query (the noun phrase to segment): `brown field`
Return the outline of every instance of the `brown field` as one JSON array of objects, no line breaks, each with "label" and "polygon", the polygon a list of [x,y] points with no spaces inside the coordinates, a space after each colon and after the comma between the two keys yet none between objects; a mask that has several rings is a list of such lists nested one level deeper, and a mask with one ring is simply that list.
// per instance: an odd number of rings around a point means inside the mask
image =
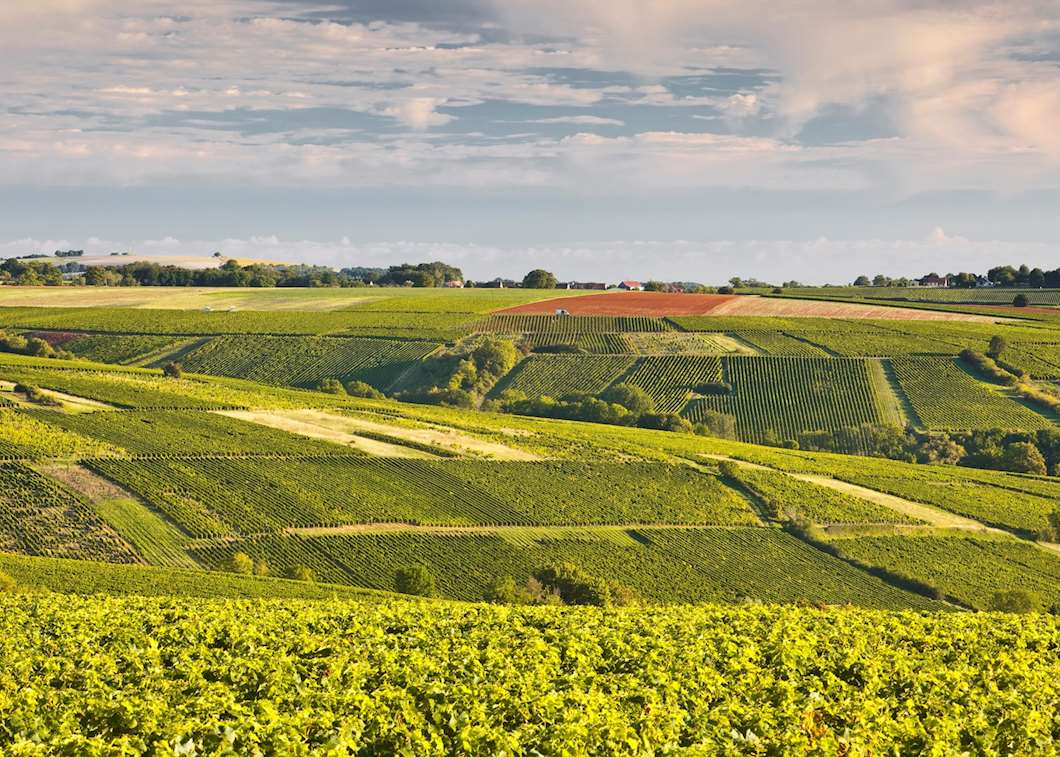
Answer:
[{"label": "brown field", "polygon": [[969,321],[992,322],[998,319],[990,316],[900,307],[895,307],[826,301],[771,298],[752,296],[737,296],[715,308],[709,315],[728,316],[756,316],[836,318],[887,320]]},{"label": "brown field", "polygon": [[700,315],[709,314],[722,305],[739,297],[735,295],[687,294],[673,294],[654,292],[616,292],[612,293],[565,297],[527,304],[501,310],[495,312],[517,314],[553,314],[556,309],[563,309],[574,315],[635,316]]},{"label": "brown field", "polygon": [[495,312],[514,314],[553,314],[556,309],[563,309],[574,315],[637,316],[653,316],[657,317],[698,315],[804,317],[894,320],[985,321],[997,320],[989,316],[909,308],[824,301],[770,298],[748,295],[676,294],[648,292],[611,293],[564,298],[525,304]]}]

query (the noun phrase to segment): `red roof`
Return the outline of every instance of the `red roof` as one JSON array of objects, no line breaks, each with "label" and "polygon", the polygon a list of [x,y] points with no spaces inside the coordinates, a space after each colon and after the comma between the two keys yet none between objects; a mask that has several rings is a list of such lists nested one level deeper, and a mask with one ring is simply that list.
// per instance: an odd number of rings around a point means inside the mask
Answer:
[{"label": "red roof", "polygon": [[621,285],[629,287],[638,287],[642,284],[638,281],[622,281]]}]

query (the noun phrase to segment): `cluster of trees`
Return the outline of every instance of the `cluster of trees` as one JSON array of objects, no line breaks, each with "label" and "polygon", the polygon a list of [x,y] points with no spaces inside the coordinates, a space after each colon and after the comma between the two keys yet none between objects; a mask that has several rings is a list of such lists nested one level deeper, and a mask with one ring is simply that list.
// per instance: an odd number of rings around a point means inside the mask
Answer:
[{"label": "cluster of trees", "polygon": [[39,337],[27,337],[20,334],[10,334],[0,330],[0,352],[4,352],[37,357],[60,359],[74,359],[74,355],[68,351],[61,349],[57,349],[44,339]]},{"label": "cluster of trees", "polygon": [[[253,575],[263,577],[273,575],[265,559],[255,559],[241,551],[233,554],[230,560],[229,568],[232,572],[245,575]],[[286,571],[282,577],[312,583],[316,581],[316,573],[310,568],[301,564],[293,566]]]},{"label": "cluster of trees", "polygon": [[1023,473],[1060,476],[1060,431],[1053,429],[1025,432],[996,429],[964,431],[920,431],[880,425],[865,424],[861,426],[803,433],[792,439],[765,439],[773,445],[806,450],[868,455],[915,463],[956,465]]},{"label": "cluster of trees", "polygon": [[507,390],[482,405],[485,409],[522,415],[640,427],[648,429],[735,438],[735,418],[719,413],[709,413],[707,418],[694,425],[687,419],[677,414],[656,412],[655,402],[642,388],[623,382],[611,386],[598,397],[585,394],[571,394],[556,398],[548,396],[528,397],[523,391]]},{"label": "cluster of trees", "polygon": [[[992,268],[986,274],[987,280],[1001,287],[1060,288],[1060,268],[1048,271],[1036,267],[1032,268],[1026,265],[1022,265],[1017,268],[1012,266],[1000,266]],[[871,279],[865,275],[858,276],[853,282],[853,286],[862,287],[909,287],[915,281],[906,277],[893,278],[878,274]],[[957,288],[974,288],[980,276],[970,272],[946,273],[949,286]],[[928,276],[939,276],[936,272]],[[792,281],[791,286],[797,285]]]},{"label": "cluster of trees", "polygon": [[395,265],[388,268],[346,268],[339,270],[324,266],[304,265],[241,264],[235,260],[228,260],[217,268],[193,269],[144,261],[120,265],[88,266],[73,262],[57,266],[47,260],[11,258],[0,264],[0,282],[17,285],[54,286],[64,283],[63,273],[81,273],[78,283],[91,286],[318,287],[357,287],[371,285],[388,286],[441,287],[452,281],[463,281],[463,275],[460,269],[438,261],[428,263]]},{"label": "cluster of trees", "polygon": [[498,576],[489,586],[484,598],[488,602],[499,604],[584,605],[604,607],[627,606],[639,604],[641,600],[636,591],[611,579],[601,578],[590,574],[573,563],[563,563],[541,567],[535,570],[525,584],[520,587],[511,576]]},{"label": "cluster of trees", "polygon": [[489,335],[464,339],[452,348],[422,361],[417,368],[421,380],[417,388],[400,392],[394,397],[404,401],[468,408],[477,407],[500,378],[512,370],[522,355],[512,342]]}]

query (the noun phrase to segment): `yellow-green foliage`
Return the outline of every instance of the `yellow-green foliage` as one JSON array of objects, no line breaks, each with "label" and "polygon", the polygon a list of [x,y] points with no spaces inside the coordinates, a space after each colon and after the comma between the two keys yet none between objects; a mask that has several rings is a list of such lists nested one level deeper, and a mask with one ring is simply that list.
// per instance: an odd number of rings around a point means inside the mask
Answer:
[{"label": "yellow-green foliage", "polygon": [[106,443],[46,423],[19,411],[0,407],[0,458],[73,458],[106,456],[120,454],[120,450]]},{"label": "yellow-green foliage", "polygon": [[0,750],[22,753],[195,753],[334,754],[649,754],[688,750],[698,754],[942,754],[975,753],[1047,755],[1057,751],[1057,703],[1060,698],[1060,619],[1047,616],[894,613],[764,607],[647,609],[523,608],[397,602],[381,604],[78,598],[43,595],[1,595],[0,600],[0,701],[5,702]]}]

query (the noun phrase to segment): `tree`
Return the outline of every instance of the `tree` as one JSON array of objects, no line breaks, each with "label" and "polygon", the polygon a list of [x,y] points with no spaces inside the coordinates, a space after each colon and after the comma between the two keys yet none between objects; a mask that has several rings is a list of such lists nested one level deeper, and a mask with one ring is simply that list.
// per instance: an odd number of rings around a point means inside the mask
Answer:
[{"label": "tree", "polygon": [[994,593],[990,602],[989,609],[994,611],[1012,613],[1026,614],[1040,611],[1042,607],[1042,601],[1040,596],[1033,592],[1022,590],[1009,590]]},{"label": "tree", "polygon": [[230,559],[230,565],[232,572],[247,575],[253,574],[254,570],[254,561],[250,556],[243,552],[235,552]]},{"label": "tree", "polygon": [[1012,303],[1014,307],[1028,307],[1029,301],[1026,295],[1021,293],[1015,296]]},{"label": "tree", "polygon": [[178,362],[168,362],[163,368],[163,374],[169,378],[180,379],[183,375],[183,370],[182,365]]},{"label": "tree", "polygon": [[344,395],[348,392],[339,380],[334,378],[328,378],[323,380],[322,380],[318,386],[318,391],[336,395]]},{"label": "tree", "polygon": [[860,275],[853,281],[853,286],[858,287],[866,287],[871,285],[870,279],[865,275]]},{"label": "tree", "polygon": [[703,412],[699,422],[694,425],[693,432],[699,435],[712,436],[728,439],[736,439],[736,431],[735,416],[711,410]]},{"label": "tree", "polygon": [[655,401],[640,387],[623,382],[609,388],[601,395],[601,399],[607,402],[620,405],[635,415],[655,412]]},{"label": "tree", "polygon": [[1006,447],[1001,457],[1000,463],[1003,470],[1040,475],[1044,475],[1048,472],[1044,457],[1035,445],[1028,442],[1014,442]]},{"label": "tree", "polygon": [[397,592],[410,595],[429,597],[436,596],[436,582],[434,576],[425,566],[417,564],[401,568],[395,573],[395,588]]},{"label": "tree", "polygon": [[996,359],[1000,357],[1007,347],[1007,342],[1001,335],[995,335],[990,339],[989,346],[987,353],[990,357]]},{"label": "tree", "polygon": [[882,274],[878,274],[873,278],[872,283],[872,287],[885,287],[890,286],[890,279]]},{"label": "tree", "polygon": [[355,380],[347,383],[345,387],[346,393],[353,397],[376,399],[381,399],[385,397],[383,393],[371,385],[363,381]]},{"label": "tree", "polygon": [[644,285],[644,291],[655,292],[665,292],[669,291],[671,287],[663,281],[651,280]]},{"label": "tree", "polygon": [[253,575],[261,577],[266,577],[270,575],[270,570],[266,561],[262,559],[254,560],[253,571]]},{"label": "tree", "polygon": [[524,288],[533,289],[555,289],[557,285],[557,278],[553,273],[540,269],[535,269],[526,274],[523,280],[522,284]]},{"label": "tree", "polygon": [[496,604],[515,604],[520,602],[520,593],[512,576],[501,576],[493,579],[485,592],[484,599],[488,602]]},{"label": "tree", "polygon": [[646,413],[637,418],[637,427],[656,430],[688,433],[692,432],[693,428],[691,422],[679,415],[672,413],[652,414],[654,413]]}]

